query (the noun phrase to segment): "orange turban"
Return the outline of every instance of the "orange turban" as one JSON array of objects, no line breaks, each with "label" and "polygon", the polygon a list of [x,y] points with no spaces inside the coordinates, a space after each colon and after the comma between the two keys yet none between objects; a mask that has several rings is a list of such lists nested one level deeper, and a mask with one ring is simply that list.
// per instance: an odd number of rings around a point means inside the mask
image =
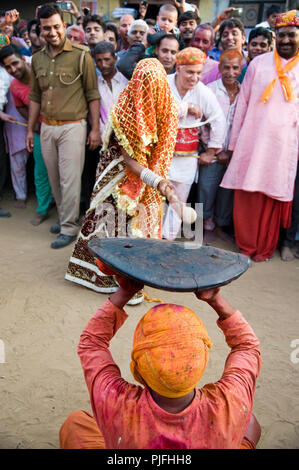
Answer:
[{"label": "orange turban", "polygon": [[283,13],[279,14],[276,18],[275,23],[275,28],[278,28],[288,26],[299,26],[299,11],[297,10],[290,10],[290,11]]},{"label": "orange turban", "polygon": [[194,47],[187,47],[178,53],[176,57],[176,61],[177,65],[193,65],[200,64],[204,65],[207,57],[205,53],[199,49]]},{"label": "orange turban", "polygon": [[243,57],[241,53],[241,52],[236,49],[228,49],[224,51],[223,51],[220,56],[219,61],[220,65],[223,61],[223,59],[227,59],[226,58],[230,60],[231,59],[238,58],[242,65]]},{"label": "orange turban", "polygon": [[192,391],[200,380],[206,367],[209,356],[209,350],[212,344],[204,325],[194,312],[186,307],[172,304],[160,304],[150,309],[143,317],[137,325],[134,336],[130,368],[135,379],[143,385],[147,385],[160,395],[170,398],[177,398],[185,395]]}]

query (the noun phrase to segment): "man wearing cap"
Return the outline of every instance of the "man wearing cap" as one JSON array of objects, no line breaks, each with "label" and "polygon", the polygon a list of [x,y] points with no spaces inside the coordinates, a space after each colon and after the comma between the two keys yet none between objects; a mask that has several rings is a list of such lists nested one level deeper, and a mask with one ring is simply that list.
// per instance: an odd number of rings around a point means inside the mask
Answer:
[{"label": "man wearing cap", "polygon": [[[222,148],[225,136],[226,122],[223,112],[213,92],[200,82],[201,74],[207,55],[198,48],[189,47],[184,49],[177,54],[176,62],[177,66],[175,74],[168,75],[168,79],[171,90],[179,105],[180,110],[178,131],[174,156],[172,160],[168,177],[171,181],[180,200],[186,203],[193,182],[197,182],[200,169],[213,164],[216,160],[215,153]],[[181,225],[181,220],[174,210],[169,206],[163,223],[162,236],[169,240],[175,239],[178,235]],[[207,149],[199,154],[199,138],[204,120],[209,120],[211,130],[207,144]]]},{"label": "man wearing cap", "polygon": [[[294,186],[298,165],[299,131],[298,123],[299,109],[299,11],[293,10],[278,16],[276,20],[276,50],[260,55],[251,62],[246,73],[241,89],[237,105],[228,148],[233,154],[227,171],[223,179],[221,186],[235,190],[234,203],[234,220],[236,241],[241,252],[249,256],[255,261],[264,261],[272,257],[277,246],[280,227],[289,228],[291,221],[292,202],[294,195]],[[294,200],[293,219],[298,217],[298,197]]]},{"label": "man wearing cap", "polygon": [[33,129],[40,112],[42,116],[41,133],[41,147],[59,217],[59,224],[51,228],[52,232],[59,233],[58,237],[50,246],[55,249],[66,246],[76,239],[79,228],[77,224],[79,216],[81,177],[84,161],[88,112],[91,128],[86,141],[91,150],[100,145],[99,120],[99,95],[95,68],[89,50],[84,46],[73,44],[66,38],[65,29],[61,11],[56,2],[42,5],[38,12],[41,25],[41,31],[47,44],[41,51],[35,53],[32,58],[32,69],[28,129],[26,141],[28,151],[33,151]]},{"label": "man wearing cap", "polygon": [[196,314],[185,306],[170,304],[159,304],[149,310],[140,320],[135,330],[130,368],[134,379],[142,385],[135,385],[124,380],[109,350],[110,341],[128,317],[123,307],[134,294],[143,287],[139,282],[117,277],[120,287],[104,304],[91,319],[81,335],[78,350],[90,396],[93,415],[81,410],[71,413],[60,429],[60,447],[66,449],[222,449],[255,448],[261,433],[260,427],[252,412],[255,387],[261,364],[259,341],[252,329],[239,311],[230,306],[217,289],[195,293],[198,299],[207,302],[218,315],[217,325],[223,332],[230,350],[221,379],[197,390],[196,386],[201,379],[207,365],[212,344],[205,326]]}]

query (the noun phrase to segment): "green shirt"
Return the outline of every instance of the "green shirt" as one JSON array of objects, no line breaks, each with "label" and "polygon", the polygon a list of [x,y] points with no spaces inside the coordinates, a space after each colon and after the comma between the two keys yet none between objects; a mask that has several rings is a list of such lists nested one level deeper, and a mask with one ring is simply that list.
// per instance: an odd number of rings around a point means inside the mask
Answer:
[{"label": "green shirt", "polygon": [[[29,96],[30,100],[41,104],[41,114],[44,118],[64,121],[86,119],[88,111],[88,102],[100,98],[96,70],[89,49],[85,46],[73,44],[66,38],[62,50],[54,57],[52,58],[48,45],[33,55],[31,66],[32,71],[31,76],[31,90]],[[84,59],[82,65],[82,74],[80,77],[80,58],[83,51],[85,51]]]}]

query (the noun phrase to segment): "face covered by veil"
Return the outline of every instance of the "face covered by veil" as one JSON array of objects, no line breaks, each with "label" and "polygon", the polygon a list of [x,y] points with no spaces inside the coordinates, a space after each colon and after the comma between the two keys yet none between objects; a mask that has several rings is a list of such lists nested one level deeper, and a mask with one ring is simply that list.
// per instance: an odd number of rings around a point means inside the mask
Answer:
[{"label": "face covered by veil", "polygon": [[[118,101],[112,109],[110,116],[111,125],[116,137],[128,155],[144,167],[148,168],[164,178],[167,177],[176,141],[178,121],[178,106],[170,91],[165,70],[161,63],[156,59],[144,59],[137,64],[131,80],[120,95]],[[153,236],[153,227],[157,227],[157,223],[161,218],[161,207],[162,197],[157,190],[144,184],[139,178],[126,167],[126,174],[115,190],[114,195],[118,202],[118,206],[134,216],[138,203],[142,203],[146,221],[143,230],[143,236]]]}]

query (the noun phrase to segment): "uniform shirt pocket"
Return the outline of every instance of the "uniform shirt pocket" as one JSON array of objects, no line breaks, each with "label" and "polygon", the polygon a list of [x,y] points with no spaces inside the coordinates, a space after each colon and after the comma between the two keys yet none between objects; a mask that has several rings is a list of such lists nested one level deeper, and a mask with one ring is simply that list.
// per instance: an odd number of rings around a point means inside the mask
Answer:
[{"label": "uniform shirt pocket", "polygon": [[79,74],[80,73],[73,69],[75,68],[69,67],[59,67],[56,72],[58,80],[60,85],[65,86],[71,85],[77,78]]},{"label": "uniform shirt pocket", "polygon": [[44,69],[38,69],[36,72],[36,78],[38,82],[40,89],[43,91],[47,90],[49,86],[49,77],[46,70]]}]

